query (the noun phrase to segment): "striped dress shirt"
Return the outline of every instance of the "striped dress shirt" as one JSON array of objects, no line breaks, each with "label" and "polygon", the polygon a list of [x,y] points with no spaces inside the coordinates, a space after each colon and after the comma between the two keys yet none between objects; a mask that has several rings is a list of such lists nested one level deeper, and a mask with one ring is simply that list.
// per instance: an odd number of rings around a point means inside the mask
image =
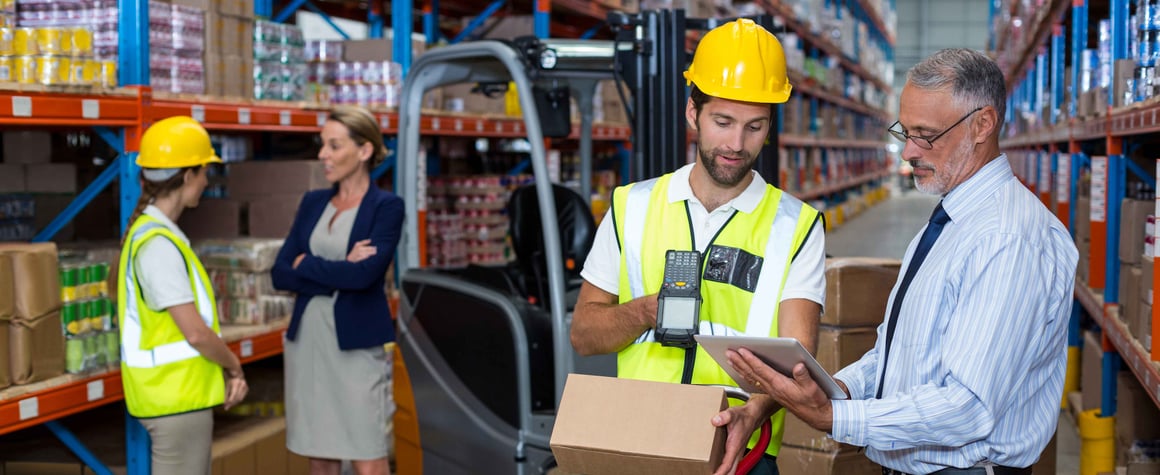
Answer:
[{"label": "striped dress shirt", "polygon": [[[875,399],[885,345],[886,324],[879,325],[876,346],[857,361],[834,375],[848,386],[852,400],[832,400],[833,418],[832,437],[840,442],[867,447],[866,455],[879,465],[909,473],[925,474],[949,467],[967,468],[982,462],[1026,468],[1035,462],[1056,429],[1066,365],[1067,328],[1071,312],[1078,252],[1065,226],[1014,176],[1005,155],[1000,155],[943,197],[942,205],[951,218],[916,274],[902,302],[881,398]],[[912,239],[901,265],[905,271],[922,232]],[[888,305],[896,305],[897,282]]]}]

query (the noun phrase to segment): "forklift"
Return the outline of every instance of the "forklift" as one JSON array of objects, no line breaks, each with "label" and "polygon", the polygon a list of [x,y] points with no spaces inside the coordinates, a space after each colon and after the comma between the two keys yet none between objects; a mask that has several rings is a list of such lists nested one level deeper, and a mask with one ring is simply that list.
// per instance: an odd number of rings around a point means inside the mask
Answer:
[{"label": "forklift", "polygon": [[[405,224],[395,263],[401,290],[397,314],[398,351],[395,356],[396,442],[396,472],[402,474],[546,474],[556,465],[548,444],[566,379],[570,373],[616,376],[616,354],[580,357],[570,345],[571,315],[582,280],[579,273],[597,230],[588,203],[592,154],[592,103],[599,80],[615,79],[624,99],[632,129],[632,156],[627,181],[646,179],[673,171],[686,163],[688,142],[684,116],[688,92],[682,75],[692,55],[686,50],[688,31],[705,31],[729,20],[686,19],[684,10],[658,10],[631,14],[610,12],[607,22],[616,35],[612,41],[519,38],[512,41],[480,40],[433,49],[414,61],[400,96],[397,158],[399,194],[405,201]],[[473,266],[453,270],[425,268],[422,260],[426,156],[419,143],[420,104],[425,91],[456,83],[472,83],[484,91],[514,83],[523,115],[534,184],[514,191],[507,206],[515,263],[504,267]],[[570,96],[581,110],[580,144],[581,194],[551,182],[543,139],[570,135]],[[755,168],[766,177],[777,177],[777,135],[772,134]],[[754,20],[773,32],[773,18],[765,14]]]}]

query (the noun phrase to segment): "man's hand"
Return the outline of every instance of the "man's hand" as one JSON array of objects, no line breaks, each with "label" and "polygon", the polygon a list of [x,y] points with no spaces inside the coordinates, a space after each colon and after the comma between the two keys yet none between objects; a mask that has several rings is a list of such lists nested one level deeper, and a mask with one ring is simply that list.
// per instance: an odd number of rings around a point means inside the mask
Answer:
[{"label": "man's hand", "polygon": [[767,365],[745,348],[736,351],[728,350],[727,356],[731,365],[744,378],[753,383],[804,422],[816,429],[827,433],[831,431],[833,422],[832,406],[829,398],[813,380],[803,363],[799,363],[793,367],[793,379],[784,376]]},{"label": "man's hand", "polygon": [[761,394],[755,394],[744,405],[731,407],[713,417],[711,423],[717,427],[728,426],[724,457],[721,465],[713,475],[724,475],[734,473],[751,436],[778,408],[775,402],[769,396]]}]

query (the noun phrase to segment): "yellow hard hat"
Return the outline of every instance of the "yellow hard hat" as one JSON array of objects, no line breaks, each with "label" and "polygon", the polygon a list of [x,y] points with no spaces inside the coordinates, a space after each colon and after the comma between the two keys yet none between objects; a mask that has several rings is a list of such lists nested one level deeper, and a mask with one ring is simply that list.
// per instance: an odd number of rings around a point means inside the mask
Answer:
[{"label": "yellow hard hat", "polygon": [[695,84],[701,91],[710,96],[741,101],[763,103],[782,103],[788,100],[792,87],[788,80],[785,56],[781,45],[774,35],[751,20],[742,18],[722,25],[708,32],[700,41],[689,69],[683,74],[687,81],[686,85]]},{"label": "yellow hard hat", "polygon": [[140,141],[140,148],[136,163],[141,167],[158,169],[191,167],[223,162],[213,150],[209,135],[199,122],[187,116],[175,116],[156,122],[146,130]]}]

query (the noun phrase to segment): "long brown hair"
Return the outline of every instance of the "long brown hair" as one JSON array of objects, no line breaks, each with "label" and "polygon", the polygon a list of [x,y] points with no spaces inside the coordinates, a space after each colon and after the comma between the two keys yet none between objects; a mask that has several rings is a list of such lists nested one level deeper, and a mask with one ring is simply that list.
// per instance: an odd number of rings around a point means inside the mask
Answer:
[{"label": "long brown hair", "polygon": [[188,171],[203,168],[200,166],[180,168],[180,171],[167,179],[162,181],[152,181],[147,179],[144,175],[144,171],[142,170],[139,177],[139,181],[141,189],[141,193],[134,211],[129,219],[123,236],[122,245],[129,236],[129,231],[137,219],[142,215],[145,208],[157,198],[165,197],[179,190],[185,183],[185,176]]},{"label": "long brown hair", "polygon": [[360,147],[368,143],[372,144],[373,152],[371,158],[367,161],[368,171],[373,170],[385,159],[386,151],[383,141],[383,133],[373,114],[363,108],[354,106],[341,106],[333,109],[328,118],[342,124],[348,129],[349,137]]}]

